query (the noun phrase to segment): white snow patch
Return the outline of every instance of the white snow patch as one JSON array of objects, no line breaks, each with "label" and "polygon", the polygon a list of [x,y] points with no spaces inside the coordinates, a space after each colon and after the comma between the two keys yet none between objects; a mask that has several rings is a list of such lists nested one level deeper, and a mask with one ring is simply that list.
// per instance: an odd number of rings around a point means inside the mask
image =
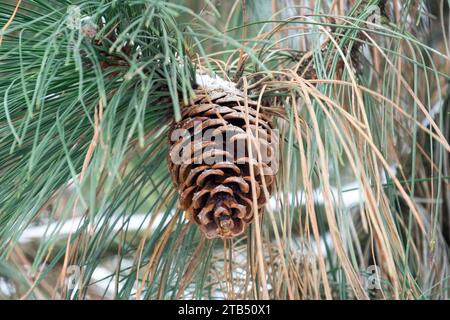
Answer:
[{"label": "white snow patch", "polygon": [[196,75],[196,83],[202,88],[209,91],[218,90],[229,91],[237,93],[242,93],[238,88],[237,90],[235,83],[223,79],[217,76],[211,76],[207,74],[201,74],[197,72]]},{"label": "white snow patch", "polygon": [[[56,234],[61,238],[73,233],[76,232],[77,228],[82,225],[86,217],[76,217],[62,222],[58,221],[47,225],[37,226],[27,228],[21,236],[19,240],[20,244],[28,243],[45,239],[47,235]],[[115,217],[108,219],[108,223],[114,224],[112,229],[116,232],[125,229],[128,231],[138,231],[147,227],[151,220],[151,216],[146,214],[137,214],[130,217],[121,217],[117,222]],[[154,219],[152,226],[151,225],[152,230],[162,222],[165,215],[159,213]],[[103,216],[100,219],[96,220],[92,226],[92,231],[107,223],[107,221]],[[169,219],[165,219],[166,224]],[[175,214],[174,210],[171,215]]]},{"label": "white snow patch", "polygon": [[[340,204],[344,208],[351,208],[355,206],[360,204],[363,200],[361,191],[358,183],[352,183],[345,186],[340,190],[332,186],[331,191],[332,198],[334,202]],[[290,193],[288,196],[289,202],[299,201],[298,205],[306,205],[306,194],[303,190],[296,193]],[[315,203],[321,205],[325,203],[324,195],[323,194],[322,189],[318,188],[313,190],[313,197]],[[274,211],[281,210],[280,206],[275,197],[272,197],[269,201],[269,207]]]}]

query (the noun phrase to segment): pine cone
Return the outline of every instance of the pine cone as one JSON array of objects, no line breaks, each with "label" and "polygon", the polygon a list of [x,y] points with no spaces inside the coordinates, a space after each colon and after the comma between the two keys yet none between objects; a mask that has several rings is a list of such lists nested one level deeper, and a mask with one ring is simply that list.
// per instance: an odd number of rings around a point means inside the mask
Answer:
[{"label": "pine cone", "polygon": [[[257,201],[257,209],[262,214],[263,207],[267,201],[263,187],[263,178],[270,195],[274,181],[274,171],[270,163],[257,156],[257,144],[261,153],[264,153],[266,159],[274,156],[271,118],[255,109],[257,105],[254,101],[248,101],[248,109],[245,106],[243,93],[232,84],[221,81],[221,85],[210,86],[206,85],[201,89],[196,91],[196,98],[182,109],[182,120],[175,125],[170,132],[171,144],[168,162],[173,181],[180,194],[179,203],[189,221],[198,224],[207,238],[231,238],[242,234],[254,218],[251,174],[249,165],[253,164],[255,181],[254,185]],[[257,143],[252,143],[252,154],[248,151],[249,136],[258,136]]]}]

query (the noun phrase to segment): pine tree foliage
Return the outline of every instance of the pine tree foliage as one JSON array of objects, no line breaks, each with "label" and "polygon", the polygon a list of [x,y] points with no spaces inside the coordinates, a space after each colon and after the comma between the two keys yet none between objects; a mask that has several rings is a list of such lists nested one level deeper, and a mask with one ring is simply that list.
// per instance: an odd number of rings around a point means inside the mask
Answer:
[{"label": "pine tree foliage", "polygon": [[[449,164],[448,107],[449,59],[447,2],[380,0],[317,1],[232,1],[216,6],[214,1],[110,0],[78,1],[35,0],[0,1],[0,237],[0,278],[2,298],[50,299],[181,299],[263,298],[286,299],[449,298]],[[201,74],[233,83],[246,100],[256,102],[261,113],[270,114],[279,133],[279,169],[264,212],[238,237],[231,239],[208,239],[196,226],[185,219],[166,161],[169,151],[169,131],[196,96]],[[76,273],[75,288],[66,282]]]}]

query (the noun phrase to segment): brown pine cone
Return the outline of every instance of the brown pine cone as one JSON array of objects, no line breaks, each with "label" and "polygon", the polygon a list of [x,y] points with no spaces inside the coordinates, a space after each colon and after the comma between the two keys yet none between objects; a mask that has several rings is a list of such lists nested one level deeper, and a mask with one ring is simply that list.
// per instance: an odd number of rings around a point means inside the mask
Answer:
[{"label": "brown pine cone", "polygon": [[[264,179],[269,195],[272,191],[274,180],[273,160],[275,155],[272,147],[273,137],[271,118],[256,110],[257,103],[249,101],[246,109],[244,95],[234,85],[221,80],[221,86],[202,85],[202,89],[196,91],[196,97],[190,104],[182,109],[182,120],[173,127],[170,133],[171,144],[168,162],[173,181],[180,194],[179,205],[186,213],[188,220],[199,225],[203,233],[209,238],[231,238],[242,234],[254,218],[250,164],[253,163],[254,173],[254,184],[257,210],[262,214],[262,210],[267,201],[263,187]],[[249,136],[254,136],[263,157],[258,157],[254,142],[251,155],[248,149]]]}]

